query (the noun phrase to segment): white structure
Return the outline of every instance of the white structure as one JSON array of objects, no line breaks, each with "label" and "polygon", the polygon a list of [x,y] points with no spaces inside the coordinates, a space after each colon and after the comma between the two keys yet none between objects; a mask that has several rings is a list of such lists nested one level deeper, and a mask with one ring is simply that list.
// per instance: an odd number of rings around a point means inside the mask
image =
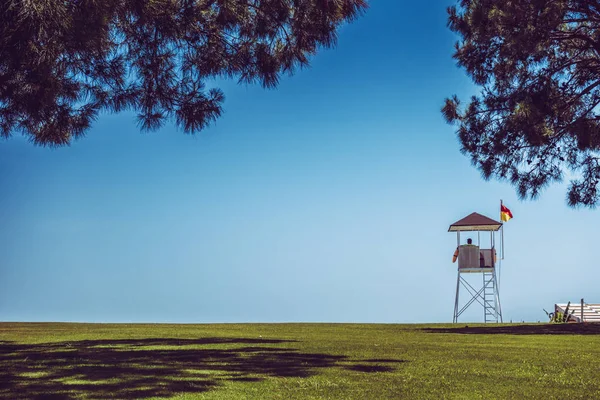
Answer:
[{"label": "white structure", "polygon": [[[569,314],[571,315],[570,320],[576,322],[600,322],[600,304],[591,304],[583,303],[583,314],[582,311],[581,302],[572,302],[569,306]],[[567,303],[562,304],[555,304],[555,312],[566,313]]]},{"label": "white structure", "polygon": [[[484,322],[502,322],[502,315],[496,269],[498,262],[496,247],[496,234],[502,227],[502,223],[477,213],[473,213],[449,226],[448,232],[457,232],[457,248],[458,274],[457,279],[453,323],[457,322],[460,315],[470,306],[476,302],[483,306],[484,316]],[[461,244],[461,232],[476,232],[477,244]],[[461,308],[459,305],[461,287],[465,289],[471,297]],[[485,238],[489,232],[489,247],[481,247],[481,236],[482,232]],[[473,278],[482,277],[482,285],[481,289],[476,289],[477,284],[472,284]]]}]

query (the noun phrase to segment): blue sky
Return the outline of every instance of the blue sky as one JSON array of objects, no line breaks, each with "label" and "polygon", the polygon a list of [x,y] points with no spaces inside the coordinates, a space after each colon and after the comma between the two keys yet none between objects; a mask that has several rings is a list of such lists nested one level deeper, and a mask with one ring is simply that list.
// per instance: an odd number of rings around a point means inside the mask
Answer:
[{"label": "blue sky", "polygon": [[[225,115],[198,136],[186,136],[170,124],[157,132],[141,135],[132,114],[102,115],[84,139],[62,149],[38,148],[18,136],[0,143],[0,321],[183,322],[449,322],[452,318],[457,265],[450,263],[457,237],[447,231],[449,224],[476,210],[497,220],[501,198],[516,217],[505,226],[506,257],[501,276],[501,297],[505,320],[541,321],[555,302],[579,301],[599,302],[600,263],[595,253],[600,212],[567,208],[564,185],[553,185],[536,201],[519,201],[513,188],[504,183],[485,182],[460,152],[452,127],[445,124],[439,111],[445,97],[456,94],[463,98],[476,90],[451,58],[455,39],[446,26],[446,8],[451,1],[407,2],[375,0],[364,17],[340,30],[338,47],[318,53],[310,67],[283,79],[275,91],[228,81],[219,83],[226,96]],[[481,320],[483,311],[475,308],[465,314],[463,320]]]}]

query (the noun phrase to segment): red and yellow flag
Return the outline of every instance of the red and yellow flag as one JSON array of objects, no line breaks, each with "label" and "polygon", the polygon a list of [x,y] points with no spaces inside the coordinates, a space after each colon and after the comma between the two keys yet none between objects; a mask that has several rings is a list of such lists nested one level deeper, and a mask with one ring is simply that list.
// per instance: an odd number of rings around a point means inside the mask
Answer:
[{"label": "red and yellow flag", "polygon": [[512,212],[506,207],[503,205],[501,205],[501,210],[500,215],[501,217],[501,221],[506,222],[513,218]]}]

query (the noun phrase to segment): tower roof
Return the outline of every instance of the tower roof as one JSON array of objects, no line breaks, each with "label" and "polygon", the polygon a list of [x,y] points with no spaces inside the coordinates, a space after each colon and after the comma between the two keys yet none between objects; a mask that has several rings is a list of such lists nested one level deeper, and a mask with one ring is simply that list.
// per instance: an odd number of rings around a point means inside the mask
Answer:
[{"label": "tower roof", "polygon": [[502,223],[480,214],[475,212],[474,212],[469,215],[461,219],[450,225],[448,232],[463,231],[495,231],[499,230],[502,225]]}]

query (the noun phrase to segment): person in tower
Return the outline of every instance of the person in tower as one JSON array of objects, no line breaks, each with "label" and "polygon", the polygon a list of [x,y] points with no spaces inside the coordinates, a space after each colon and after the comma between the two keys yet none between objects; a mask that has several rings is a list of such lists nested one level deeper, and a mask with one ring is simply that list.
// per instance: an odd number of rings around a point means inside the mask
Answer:
[{"label": "person in tower", "polygon": [[[454,253],[452,261],[454,263],[457,261],[459,253],[459,248],[462,247],[462,246],[458,246],[460,247],[457,247]],[[472,244],[472,239],[470,238],[467,239],[467,244],[463,246],[476,246]],[[480,266],[483,267],[484,265],[483,256],[481,252],[480,254]]]}]

